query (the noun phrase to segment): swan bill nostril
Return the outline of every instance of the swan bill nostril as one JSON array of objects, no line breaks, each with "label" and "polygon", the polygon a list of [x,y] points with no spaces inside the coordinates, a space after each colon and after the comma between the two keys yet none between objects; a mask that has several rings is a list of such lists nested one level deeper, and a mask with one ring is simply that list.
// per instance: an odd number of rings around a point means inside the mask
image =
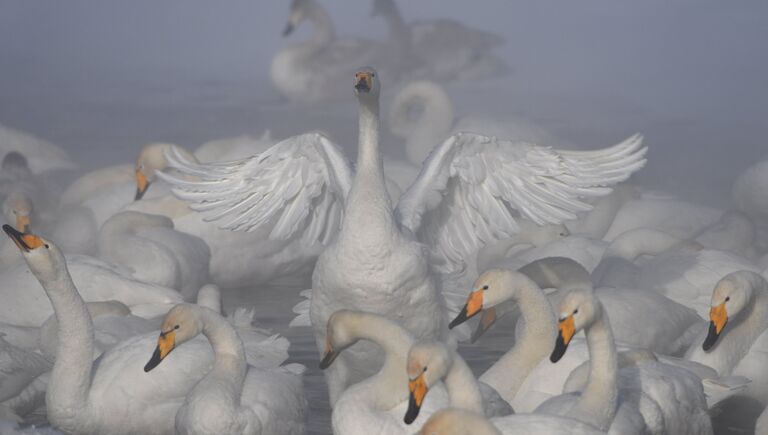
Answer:
[{"label": "swan bill nostril", "polygon": [[370,91],[370,87],[366,80],[367,79],[362,78],[356,83],[355,88],[358,92],[362,92],[366,93]]}]

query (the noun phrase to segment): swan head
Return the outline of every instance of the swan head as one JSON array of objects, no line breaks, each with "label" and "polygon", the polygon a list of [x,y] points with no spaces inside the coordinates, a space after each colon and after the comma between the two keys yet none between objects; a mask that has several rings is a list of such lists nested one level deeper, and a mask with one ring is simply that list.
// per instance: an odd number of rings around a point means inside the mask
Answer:
[{"label": "swan head", "polygon": [[326,340],[323,357],[320,363],[319,368],[324,370],[329,367],[343,350],[356,343],[360,339],[355,332],[356,326],[359,322],[359,313],[349,310],[338,310],[332,314],[327,323]]},{"label": "swan head", "polygon": [[30,231],[31,221],[31,217],[33,210],[33,206],[31,201],[24,193],[17,191],[13,191],[5,200],[2,205],[3,213],[8,222],[15,222],[16,227],[22,232],[25,233]]},{"label": "swan head", "polygon": [[6,153],[0,165],[1,169],[15,175],[28,175],[32,173],[27,159],[23,154],[17,151],[11,151]]},{"label": "swan head", "polygon": [[455,319],[450,322],[449,327],[451,329],[465,322],[482,311],[484,312],[483,319],[480,321],[489,325],[495,320],[495,312],[492,308],[516,296],[520,280],[526,277],[518,273],[510,270],[498,269],[492,269],[481,274],[474,284],[474,289],[469,295],[466,303]]},{"label": "swan head", "polygon": [[200,316],[200,311],[202,308],[192,304],[179,304],[172,308],[163,320],[157,346],[151,358],[144,368],[144,372],[148,372],[158,366],[170,353],[174,349],[179,345],[193,338],[202,332],[203,326]]},{"label": "swan head", "polygon": [[293,0],[291,3],[289,17],[283,32],[284,37],[288,36],[293,33],[293,32],[307,16],[307,12],[308,0]]},{"label": "swan head", "polygon": [[754,289],[761,284],[765,284],[764,279],[756,273],[747,271],[737,271],[727,275],[716,284],[711,298],[710,319],[708,333],[702,345],[704,351],[708,351],[714,347],[730,318],[736,316],[749,306],[753,296]]},{"label": "swan head", "polygon": [[445,344],[435,341],[423,341],[415,344],[409,350],[406,369],[409,380],[409,406],[403,421],[407,424],[411,424],[418,416],[420,410],[429,388],[441,379],[450,369],[452,359],[449,351]]},{"label": "swan head", "polygon": [[372,67],[362,67],[355,73],[354,84],[355,95],[362,101],[374,99],[378,98],[380,90],[380,82],[376,72]]},{"label": "swan head", "polygon": [[62,269],[66,269],[66,263],[63,255],[56,245],[49,241],[37,235],[30,233],[24,233],[11,226],[6,224],[2,228],[20,250],[27,263],[29,268],[38,279],[48,281],[52,281],[58,278]]},{"label": "swan head", "polygon": [[135,201],[142,198],[151,184],[156,180],[156,172],[164,170],[168,165],[165,155],[165,151],[169,148],[177,146],[169,143],[151,143],[144,146],[140,152],[137,160],[135,172],[136,190]]},{"label": "swan head", "polygon": [[565,353],[570,342],[575,334],[592,324],[601,312],[601,307],[591,290],[583,289],[570,291],[564,298],[560,305],[558,313],[558,335],[556,341],[555,347],[550,357],[550,361],[554,363],[560,360]]}]

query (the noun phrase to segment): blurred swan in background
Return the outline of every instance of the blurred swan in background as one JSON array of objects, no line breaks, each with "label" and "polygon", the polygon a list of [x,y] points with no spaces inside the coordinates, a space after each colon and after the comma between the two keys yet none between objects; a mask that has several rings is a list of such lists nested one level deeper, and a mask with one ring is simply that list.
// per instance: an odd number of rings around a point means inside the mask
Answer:
[{"label": "blurred swan in background", "polygon": [[763,227],[768,227],[768,158],[756,163],[748,168],[740,174],[734,183],[732,190],[732,197],[735,207],[752,218]]},{"label": "blurred swan in background", "polygon": [[[386,189],[379,143],[379,80],[375,71],[367,67],[356,72],[354,87],[360,105],[358,159],[355,173],[337,146],[319,134],[306,134],[284,140],[260,155],[225,165],[199,165],[169,151],[169,164],[187,178],[157,174],[174,186],[173,193],[212,220],[218,220],[220,228],[232,230],[269,230],[270,240],[302,239],[305,245],[316,243],[327,246],[319,257],[314,271],[310,315],[320,353],[325,346],[327,318],[340,307],[378,313],[399,320],[417,339],[441,337],[446,317],[433,270],[446,274],[462,270],[464,261],[485,244],[517,233],[516,213],[538,224],[557,223],[576,217],[575,212],[591,209],[580,197],[598,197],[610,193],[610,186],[625,180],[645,163],[641,138],[638,134],[613,147],[591,151],[559,151],[525,143],[518,143],[472,134],[456,134],[437,146],[424,164],[419,177],[393,208]],[[326,371],[332,403],[347,386],[372,374],[382,357],[375,347],[362,342],[340,357],[339,361]],[[467,290],[461,289],[452,297],[444,290],[450,312],[456,314]],[[421,243],[425,243],[431,251],[428,256]]]},{"label": "blurred swan in background", "polygon": [[403,64],[408,65],[408,78],[428,78],[434,80],[455,80],[480,79],[507,74],[511,68],[501,59],[490,52],[504,43],[503,38],[486,30],[470,28],[457,21],[446,19],[436,19],[424,21],[405,22],[394,0],[374,0],[372,15],[382,17],[386,22],[388,29],[389,44]]},{"label": "blurred swan in background", "polygon": [[78,167],[67,153],[60,147],[52,143],[32,135],[10,127],[0,125],[0,156],[14,151],[19,153],[25,157],[29,165],[30,170],[35,174],[39,174],[50,171],[73,170]]},{"label": "blurred swan in background", "polygon": [[201,334],[210,342],[215,358],[212,368],[205,375],[189,392],[176,413],[175,426],[176,433],[201,434],[275,434],[298,435],[304,433],[307,403],[304,397],[302,378],[304,367],[296,364],[286,367],[256,367],[247,365],[244,344],[234,328],[221,315],[210,309],[191,304],[180,304],[170,310],[163,321],[157,348],[144,368],[145,373],[156,368],[172,351]]},{"label": "blurred swan in background", "polygon": [[[348,37],[338,38],[331,19],[321,4],[315,0],[292,0],[288,19],[283,35],[288,37],[304,20],[313,24],[313,34],[308,40],[284,48],[274,56],[271,65],[270,74],[273,85],[291,101],[310,102],[347,97],[349,93],[348,78],[362,65],[383,65],[382,71],[392,64],[382,57],[386,54],[385,45],[372,40]],[[398,73],[390,70],[388,78],[394,79]]]},{"label": "blurred swan in background", "polygon": [[431,81],[422,80],[408,83],[396,93],[390,105],[387,119],[389,128],[394,135],[406,141],[405,149],[409,162],[420,166],[435,145],[443,141],[453,133],[464,132],[481,133],[488,136],[495,136],[509,140],[534,143],[553,144],[557,145],[561,141],[535,124],[522,119],[495,120],[483,118],[462,117],[458,120],[454,119],[453,103],[443,86]]}]

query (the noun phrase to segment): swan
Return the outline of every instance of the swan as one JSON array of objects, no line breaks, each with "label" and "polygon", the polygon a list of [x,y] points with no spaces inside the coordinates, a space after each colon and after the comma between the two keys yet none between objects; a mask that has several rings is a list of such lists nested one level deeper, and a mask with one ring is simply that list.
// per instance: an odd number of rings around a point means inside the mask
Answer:
[{"label": "swan", "polygon": [[[588,344],[590,356],[589,375],[580,393],[569,393],[549,399],[537,408],[537,412],[553,413],[571,416],[605,430],[614,422],[620,429],[615,433],[642,432],[650,429],[657,433],[684,433],[697,434],[712,433],[703,387],[699,378],[687,371],[659,364],[644,372],[638,369],[642,364],[630,366],[622,370],[635,370],[630,373],[625,372],[619,377],[617,355],[610,323],[601,304],[591,291],[583,289],[569,291],[563,300],[558,311],[558,336],[550,358],[553,363],[557,363],[566,351],[574,333],[584,330]],[[680,391],[673,387],[671,401],[667,390],[661,395],[656,391],[680,375],[686,375],[692,382],[680,384]],[[633,419],[631,413],[641,414],[639,419]],[[629,389],[634,390],[629,394],[623,393]],[[683,412],[677,412],[676,405]],[[624,381],[619,385],[620,377]],[[663,419],[658,415],[663,412]]]},{"label": "swan", "polygon": [[757,257],[756,247],[753,245],[757,236],[757,229],[751,219],[745,214],[736,210],[728,210],[722,214],[719,220],[704,229],[692,239],[707,249],[714,249],[729,252],[749,258],[753,258]]},{"label": "swan", "polygon": [[195,300],[199,289],[209,282],[210,249],[204,241],[192,235],[176,231],[172,220],[166,216],[152,215],[130,211],[125,211],[114,215],[104,223],[99,234],[98,243],[99,256],[104,260],[127,269],[132,277],[139,280],[179,290],[187,301]]},{"label": "swan", "polygon": [[571,234],[582,236],[598,240],[603,240],[613,224],[617,215],[625,204],[632,200],[640,199],[641,196],[640,189],[628,182],[618,184],[615,188],[612,193],[604,197],[596,199],[593,203],[593,209],[578,219],[573,221],[569,221],[566,226]]},{"label": "swan", "polygon": [[456,408],[445,408],[433,414],[417,434],[424,435],[517,435],[540,434],[593,435],[605,434],[576,420],[568,418],[553,418],[553,416],[536,414],[520,414],[508,418],[489,420],[476,413]]},{"label": "swan", "polygon": [[741,173],[733,184],[731,196],[735,207],[758,222],[766,222],[768,219],[768,198],[765,193],[768,186],[768,158],[756,163],[749,167]]},{"label": "swan", "polygon": [[[92,257],[80,255],[73,255],[66,258],[67,267],[85,300],[90,301],[104,301],[115,300],[128,305],[133,313],[146,318],[162,314],[168,309],[170,304],[182,303],[182,297],[176,290],[142,282],[125,276],[114,266]],[[38,327],[54,312],[50,305],[42,303],[45,299],[45,292],[27,267],[18,265],[4,269],[0,275],[4,284],[0,288],[0,300],[14,300],[14,304],[0,304],[0,322],[19,326]]]},{"label": "swan", "polygon": [[[447,389],[451,407],[457,408],[483,416],[480,388],[470,369],[459,355],[442,343],[434,341],[422,341],[414,344],[408,353],[407,367],[409,395],[409,406],[404,418],[406,423],[414,421],[419,415],[428,393],[438,381],[443,380]],[[505,433],[549,434],[554,433],[574,434],[587,433],[601,433],[593,427],[577,420],[558,416],[537,416],[521,414],[493,418],[491,422]]]},{"label": "swan", "polygon": [[[512,209],[537,224],[558,224],[575,216],[574,212],[591,208],[578,198],[609,194],[610,186],[627,178],[646,163],[640,136],[635,136],[613,147],[594,151],[558,151],[525,143],[516,143],[469,133],[456,134],[437,146],[422,168],[421,175],[401,197],[395,209],[387,194],[378,140],[380,80],[374,69],[365,67],[355,74],[354,89],[359,105],[359,148],[355,173],[336,145],[320,134],[306,134],[284,140],[262,154],[226,165],[198,165],[170,151],[166,159],[176,171],[199,178],[193,181],[161,172],[157,175],[173,185],[173,193],[212,220],[220,220],[219,228],[234,230],[269,230],[271,240],[301,238],[305,244],[318,243],[325,246],[313,271],[310,315],[319,352],[324,351],[327,320],[339,308],[374,312],[399,321],[416,339],[439,338],[446,333],[442,296],[438,289],[439,282],[433,271],[448,275],[464,268],[464,260],[485,244],[516,234],[518,228]],[[373,374],[383,357],[370,343],[358,343],[325,372],[332,404],[347,386]],[[456,313],[459,307],[449,304],[448,309]],[[466,298],[463,288],[457,302]],[[269,180],[292,180],[278,184]]]},{"label": "swan", "polygon": [[150,372],[160,364],[172,351],[200,334],[204,335],[209,341],[215,356],[213,367],[194,387],[186,396],[175,417],[176,434],[300,434],[304,432],[307,404],[304,398],[301,375],[304,367],[294,368],[295,372],[279,367],[268,370],[247,366],[244,345],[234,328],[222,317],[211,309],[191,304],[179,304],[169,311],[163,321],[157,347],[144,368],[144,372]]},{"label": "swan", "polygon": [[385,61],[385,48],[382,44],[369,40],[357,38],[338,38],[331,19],[322,5],[315,0],[292,0],[288,19],[283,35],[288,37],[304,20],[313,24],[313,33],[309,40],[284,48],[274,56],[270,68],[270,76],[273,84],[278,91],[290,100],[300,102],[314,102],[346,96],[349,91],[345,78],[353,73],[358,66],[373,63],[380,64]]},{"label": "swan", "polygon": [[720,218],[722,211],[714,208],[702,205],[686,202],[667,194],[650,191],[639,191],[639,198],[633,198],[623,204],[616,215],[603,239],[610,242],[623,233],[636,228],[648,228],[661,231],[682,239],[690,239],[707,227],[711,225]]},{"label": "swan", "polygon": [[[556,335],[556,324],[552,306],[558,304],[562,294],[574,289],[593,290],[588,271],[571,259],[554,257],[535,261],[516,271],[500,269],[486,271],[478,278],[465,306],[450,326],[454,326],[482,312],[482,317],[475,338],[488,329],[498,315],[496,308],[508,304],[517,304],[520,308],[525,327],[516,340],[516,345],[479,378],[493,387],[510,403],[519,405],[520,409],[531,409],[520,401],[529,399],[518,395],[521,386],[551,351],[550,342]],[[650,349],[666,353],[679,353],[686,349],[698,330],[703,329],[703,321],[691,310],[676,304],[660,295],[650,292],[610,289],[594,290],[609,316],[619,319],[615,341],[625,346]],[[553,381],[555,371],[563,371],[557,366],[549,366],[550,374],[536,373],[538,377]],[[559,288],[559,293],[547,295],[540,288]],[[648,322],[649,317],[655,321]]]},{"label": "swan", "polygon": [[408,161],[415,165],[420,165],[429,154],[435,144],[444,140],[453,133],[462,131],[479,132],[518,141],[537,143],[557,144],[561,141],[534,124],[522,119],[507,119],[503,122],[495,122],[491,120],[465,117],[458,120],[454,119],[453,103],[444,88],[435,82],[421,80],[409,83],[399,90],[392,100],[388,114],[388,125],[391,132],[405,141],[405,150]]},{"label": "swan", "polygon": [[409,77],[427,77],[439,80],[468,79],[479,79],[502,75],[509,73],[509,68],[505,62],[490,51],[504,43],[501,37],[486,30],[469,28],[454,20],[442,19],[405,23],[394,0],[374,0],[372,16],[382,16],[388,27],[389,44],[400,59],[409,66]]},{"label": "swan", "polygon": [[256,137],[248,135],[244,135],[236,137],[208,141],[199,147],[193,152],[198,161],[203,162],[229,161],[243,158],[260,153],[275,144],[270,131],[266,129],[260,137]]},{"label": "swan", "polygon": [[[54,308],[58,325],[58,340],[56,357],[45,394],[48,418],[53,426],[67,433],[165,434],[174,432],[174,416],[187,395],[215,363],[211,346],[201,339],[195,339],[175,351],[166,364],[148,374],[142,372],[142,368],[158,342],[156,333],[140,335],[119,343],[92,363],[94,352],[94,334],[93,323],[84,303],[68,272],[64,256],[55,244],[34,234],[22,234],[6,224],[3,229],[17,245],[32,272],[43,287]],[[262,346],[269,347],[274,344],[269,340]]]},{"label": "swan", "polygon": [[[708,315],[711,290],[722,277],[731,272],[739,270],[750,270],[759,273],[760,268],[748,259],[729,252],[703,248],[699,243],[675,237],[662,231],[646,228],[638,228],[627,232],[617,237],[609,246],[600,264],[593,273],[593,277],[598,284],[654,290],[661,293],[674,301],[694,309],[702,318]],[[631,264],[644,255],[653,256],[638,265]]]},{"label": "swan", "polygon": [[68,170],[75,170],[77,166],[67,153],[63,149],[56,145],[33,135],[4,125],[0,125],[0,156],[14,151],[23,155],[28,162],[30,168],[34,174],[39,174],[47,171]]},{"label": "swan", "polygon": [[[329,318],[326,348],[320,365],[321,369],[326,369],[332,365],[336,359],[352,345],[361,340],[370,341],[384,349],[384,361],[380,370],[372,376],[348,388],[341,394],[333,408],[332,415],[333,432],[338,435],[374,432],[392,434],[404,434],[413,432],[401,419],[408,400],[407,378],[405,369],[408,352],[414,340],[408,332],[396,323],[382,316],[370,313],[346,310],[339,310]],[[444,391],[439,391],[424,405],[427,415],[447,404],[447,397]],[[427,419],[422,417],[417,423],[417,427]]]},{"label": "swan", "polygon": [[[340,310],[331,315],[328,326],[328,342],[320,367],[326,370],[343,351],[361,339],[372,341],[383,348],[385,353],[385,361],[379,372],[344,391],[334,407],[333,414],[334,433],[359,433],[363,427],[377,428],[386,427],[397,433],[411,433],[410,429],[403,422],[401,417],[406,410],[408,402],[407,378],[404,369],[408,352],[414,340],[406,330],[387,318],[370,313]],[[511,413],[511,408],[493,389],[481,384],[479,388],[485,416],[503,416]],[[441,392],[434,393],[425,406],[427,416],[433,410],[447,405],[447,397],[439,386],[435,388]],[[423,422],[425,418],[418,420]]]},{"label": "swan", "polygon": [[764,277],[752,271],[743,270],[730,273],[718,281],[711,294],[709,328],[700,335],[686,354],[686,358],[713,368],[720,376],[731,375],[739,375],[747,377],[752,381],[742,394],[757,399],[763,404],[768,403],[768,380],[764,368],[768,361],[768,298],[768,283]]}]

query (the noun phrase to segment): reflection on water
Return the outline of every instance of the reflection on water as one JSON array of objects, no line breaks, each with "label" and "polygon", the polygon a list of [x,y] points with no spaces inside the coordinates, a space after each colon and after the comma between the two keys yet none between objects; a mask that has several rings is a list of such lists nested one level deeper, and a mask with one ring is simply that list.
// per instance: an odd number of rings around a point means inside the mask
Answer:
[{"label": "reflection on water", "polygon": [[[242,306],[255,307],[257,320],[260,326],[267,327],[289,339],[291,344],[289,351],[290,355],[289,362],[301,363],[307,367],[304,377],[305,392],[310,408],[307,435],[332,434],[331,427],[330,410],[324,376],[318,367],[319,358],[311,327],[289,328],[288,325],[293,318],[292,307],[303,299],[298,293],[311,286],[309,277],[289,283],[272,284],[264,287],[223,290],[224,308],[229,313],[235,307]],[[465,344],[460,346],[459,350],[476,375],[481,374],[509,348],[512,342],[511,330],[502,318],[476,345]]]}]

